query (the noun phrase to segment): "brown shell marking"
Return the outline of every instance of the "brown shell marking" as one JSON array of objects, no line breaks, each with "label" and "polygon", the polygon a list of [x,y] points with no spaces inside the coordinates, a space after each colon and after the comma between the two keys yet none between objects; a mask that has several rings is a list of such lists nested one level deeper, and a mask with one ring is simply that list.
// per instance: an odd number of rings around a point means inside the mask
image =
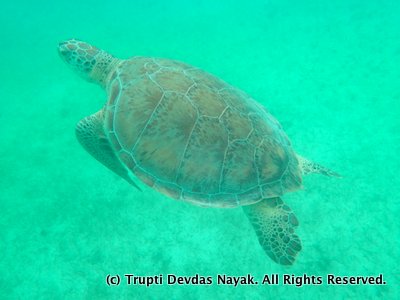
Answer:
[{"label": "brown shell marking", "polygon": [[110,140],[124,165],[146,184],[176,199],[180,199],[202,205],[223,206],[234,206],[254,203],[265,197],[278,196],[287,191],[297,189],[301,186],[301,176],[297,160],[288,139],[277,121],[260,105],[243,92],[227,84],[221,80],[205,72],[183,63],[169,60],[140,57],[136,57],[122,62],[111,77],[107,87],[109,100],[105,108],[105,126]]},{"label": "brown shell marking", "polygon": [[176,181],[178,185],[183,186],[190,191],[199,193],[212,194],[216,194],[220,192],[220,182],[219,180],[224,160],[224,154],[228,144],[228,137],[222,124],[218,119],[202,116],[198,120],[192,134],[185,151]]},{"label": "brown shell marking", "polygon": [[[192,105],[185,99],[183,95],[172,92],[165,92],[163,98],[155,112],[150,119],[133,149],[133,155],[140,166],[152,174],[157,174],[157,178],[164,181],[171,181],[171,178],[175,178],[190,135],[196,119],[196,112]],[[163,142],[160,142],[161,137]]]}]

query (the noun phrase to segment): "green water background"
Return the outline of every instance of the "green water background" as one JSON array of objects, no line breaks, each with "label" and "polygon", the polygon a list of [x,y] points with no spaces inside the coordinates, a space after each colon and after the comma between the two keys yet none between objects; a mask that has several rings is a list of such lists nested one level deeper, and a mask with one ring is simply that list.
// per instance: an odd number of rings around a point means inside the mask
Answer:
[{"label": "green water background", "polygon": [[[0,17],[1,36],[0,101],[1,140],[0,155],[0,294],[1,299],[328,299],[396,299],[400,294],[399,258],[400,44],[400,1],[290,1],[286,0],[254,1],[117,1],[8,1],[1,4]],[[57,42],[72,37],[83,39],[123,58],[135,55],[164,57],[181,60],[206,70],[243,89],[268,108],[282,124],[298,152],[341,173],[343,179],[329,178],[315,175],[304,178],[305,190],[284,196],[300,221],[298,232],[303,242],[303,248],[294,267],[287,268],[274,264],[262,251],[250,225],[240,209],[205,209],[169,199],[142,185],[144,192],[137,191],[97,162],[82,149],[75,139],[74,126],[80,119],[100,109],[105,101],[105,93],[98,86],[87,83],[70,71],[57,55]],[[250,273],[258,279],[264,274],[355,275],[384,275],[387,284],[382,286],[261,286],[158,286],[149,287],[129,286],[108,287],[105,283],[106,274],[127,274],[147,275],[166,274],[215,276],[219,274],[242,275]]]}]

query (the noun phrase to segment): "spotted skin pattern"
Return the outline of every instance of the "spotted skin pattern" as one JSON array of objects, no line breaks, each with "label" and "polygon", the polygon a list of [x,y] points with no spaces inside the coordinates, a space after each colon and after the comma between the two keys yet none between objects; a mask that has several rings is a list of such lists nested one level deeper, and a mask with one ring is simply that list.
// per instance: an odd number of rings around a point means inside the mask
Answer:
[{"label": "spotted skin pattern", "polygon": [[59,54],[65,62],[77,72],[81,76],[87,80],[100,83],[101,85],[105,85],[107,76],[119,61],[110,54],[87,43],[74,39],[70,39],[59,44]]}]

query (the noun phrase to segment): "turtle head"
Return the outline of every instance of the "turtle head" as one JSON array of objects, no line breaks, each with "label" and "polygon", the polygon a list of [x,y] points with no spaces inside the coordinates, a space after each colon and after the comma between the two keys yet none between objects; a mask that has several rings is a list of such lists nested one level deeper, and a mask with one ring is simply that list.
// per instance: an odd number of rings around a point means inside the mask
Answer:
[{"label": "turtle head", "polygon": [[71,39],[60,43],[59,42],[58,51],[62,59],[78,73],[87,80],[96,82],[104,86],[108,75],[119,61],[110,54],[87,43],[75,39]]}]

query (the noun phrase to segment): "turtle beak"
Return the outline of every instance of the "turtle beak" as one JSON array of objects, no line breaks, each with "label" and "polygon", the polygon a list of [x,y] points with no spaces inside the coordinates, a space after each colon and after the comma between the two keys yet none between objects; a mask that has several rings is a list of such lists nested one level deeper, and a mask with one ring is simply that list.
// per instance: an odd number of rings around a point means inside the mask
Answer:
[{"label": "turtle beak", "polygon": [[65,42],[60,42],[58,46],[58,52],[60,56],[63,60],[68,62],[68,59],[71,55],[71,51],[68,47],[68,44]]}]

